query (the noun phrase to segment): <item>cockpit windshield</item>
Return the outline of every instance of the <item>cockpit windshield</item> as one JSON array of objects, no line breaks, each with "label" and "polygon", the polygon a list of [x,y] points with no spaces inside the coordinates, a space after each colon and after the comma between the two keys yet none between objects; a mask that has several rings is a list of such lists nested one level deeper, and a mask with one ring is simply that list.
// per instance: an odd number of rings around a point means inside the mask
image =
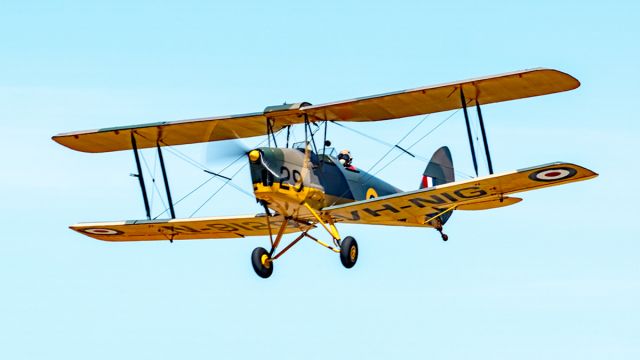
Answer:
[{"label": "cockpit windshield", "polygon": [[[324,154],[327,156],[334,158],[337,156],[337,152],[335,148],[333,147],[325,147],[324,150]],[[304,141],[300,142],[293,143],[292,148],[294,148],[302,151],[303,153],[305,150],[305,142]],[[322,154],[323,148],[319,146],[318,150],[319,154],[316,154],[322,156]],[[310,146],[310,147],[312,154],[316,155],[315,153],[312,146]]]}]

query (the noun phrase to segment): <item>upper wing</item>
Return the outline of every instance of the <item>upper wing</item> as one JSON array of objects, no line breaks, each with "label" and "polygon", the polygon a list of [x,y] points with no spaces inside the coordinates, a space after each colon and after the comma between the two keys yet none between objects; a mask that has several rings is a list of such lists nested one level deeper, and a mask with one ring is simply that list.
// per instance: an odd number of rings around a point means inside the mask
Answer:
[{"label": "upper wing", "polygon": [[266,119],[262,113],[197,119],[169,122],[160,122],[129,126],[107,128],[58,134],[52,137],[54,141],[74,150],[93,153],[115,151],[132,149],[131,133],[135,132],[137,148],[148,148],[157,146],[178,145],[257,136],[266,134]]},{"label": "upper wing", "polygon": [[467,106],[475,106],[477,102],[482,105],[561,92],[575,89],[580,85],[579,81],[566,73],[551,69],[538,68],[467,80],[360,98],[312,106],[303,107],[302,110],[320,120],[345,121],[375,121],[399,118],[439,112],[462,108],[459,88],[463,89]]},{"label": "upper wing", "polygon": [[277,131],[288,125],[303,123],[306,114],[310,121],[377,121],[433,113],[461,108],[460,89],[462,88],[468,105],[487,104],[566,91],[577,88],[580,84],[576,79],[567,74],[556,70],[539,68],[497,75],[348,100],[312,106],[307,103],[286,104],[281,106],[267,107],[263,112],[250,114],[156,123],[65,133],[54,136],[53,140],[72,149],[87,152],[105,152],[132,149],[131,132],[136,133],[136,140],[138,148],[186,144],[265,135],[267,131],[267,119],[271,120],[272,130]]},{"label": "upper wing", "polygon": [[[133,241],[211,239],[238,238],[249,236],[262,236],[270,234],[266,216],[248,215],[247,216],[196,218],[190,219],[154,220],[137,220],[114,222],[82,223],[70,226],[73,230],[96,239],[108,241]],[[310,224],[306,224],[289,220],[284,233],[289,233],[301,231],[314,227]],[[271,217],[271,230],[276,234],[284,219],[281,215]]]},{"label": "upper wing", "polygon": [[329,207],[322,209],[323,214],[330,216],[335,220],[350,223],[415,226],[426,225],[425,220],[451,210],[479,210],[514,204],[520,200],[505,195],[594,178],[597,174],[585,168],[572,164],[558,162],[546,165],[523,169],[508,173],[478,178],[466,181],[445,184],[438,186],[340,205]]}]

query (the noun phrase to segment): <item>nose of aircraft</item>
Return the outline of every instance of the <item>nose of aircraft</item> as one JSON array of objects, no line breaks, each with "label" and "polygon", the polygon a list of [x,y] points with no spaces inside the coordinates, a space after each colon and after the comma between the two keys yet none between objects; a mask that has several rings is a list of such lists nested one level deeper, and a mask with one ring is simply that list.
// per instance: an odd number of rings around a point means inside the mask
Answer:
[{"label": "nose of aircraft", "polygon": [[255,149],[248,152],[248,156],[251,162],[257,162],[260,158],[261,154],[259,150]]},{"label": "nose of aircraft", "polygon": [[278,160],[278,154],[274,153],[275,150],[270,148],[259,148],[250,150],[246,153],[249,160],[250,170],[253,183],[263,183],[265,184],[273,182],[275,178],[279,178],[280,173],[276,172],[280,168],[279,164],[282,162]]}]

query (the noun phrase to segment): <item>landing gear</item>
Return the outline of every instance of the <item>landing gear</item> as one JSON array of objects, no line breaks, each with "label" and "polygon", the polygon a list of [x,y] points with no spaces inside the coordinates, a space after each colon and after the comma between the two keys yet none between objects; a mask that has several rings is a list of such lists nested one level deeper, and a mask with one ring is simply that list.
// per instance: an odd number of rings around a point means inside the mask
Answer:
[{"label": "landing gear", "polygon": [[[424,223],[430,225],[433,227],[439,232],[443,241],[447,241],[449,236],[442,232],[444,224],[451,214],[450,211],[454,210],[457,207],[454,205],[440,212],[429,218]],[[448,213],[450,214],[445,218],[442,216]]]},{"label": "landing gear", "polygon": [[253,268],[257,275],[263,278],[268,278],[272,275],[273,271],[273,262],[267,250],[261,247],[257,247],[252,251],[251,261]]},{"label": "landing gear", "polygon": [[356,241],[352,236],[347,236],[341,241],[340,246],[340,259],[343,266],[348,269],[353,267],[357,261],[358,255],[358,246]]},{"label": "landing gear", "polygon": [[[279,215],[271,215],[266,203],[263,203],[265,209],[267,226],[272,250],[268,251],[264,248],[260,247],[254,249],[251,258],[253,268],[257,275],[263,278],[268,278],[272,275],[275,261],[302,239],[306,237],[312,240],[322,246],[340,255],[341,262],[345,268],[352,268],[356,263],[358,256],[358,245],[354,237],[348,236],[341,240],[338,232],[331,218],[328,220],[328,224],[306,203],[303,204],[322,226],[331,236],[333,241],[333,245],[328,244],[316,238],[307,232],[314,228],[314,223],[310,221],[295,220],[290,217]],[[288,226],[295,226],[301,231],[300,235],[279,252],[276,251]],[[272,232],[271,221],[272,218],[277,218],[277,221],[281,221],[279,229],[276,233]]]},{"label": "landing gear", "polygon": [[439,227],[435,229],[440,233],[440,234],[443,241],[447,241],[448,239],[448,235],[443,232],[443,230],[442,226]]}]

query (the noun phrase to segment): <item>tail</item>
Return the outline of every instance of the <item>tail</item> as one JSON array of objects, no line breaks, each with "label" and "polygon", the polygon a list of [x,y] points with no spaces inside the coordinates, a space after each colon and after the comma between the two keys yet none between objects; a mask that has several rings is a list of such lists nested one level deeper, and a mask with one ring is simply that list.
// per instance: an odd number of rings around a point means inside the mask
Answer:
[{"label": "tail", "polygon": [[436,151],[433,155],[423,174],[422,180],[420,186],[421,189],[435,186],[455,181],[455,177],[452,159],[450,151],[445,145]]},{"label": "tail", "polygon": [[[436,151],[433,155],[423,174],[422,180],[419,188],[427,188],[455,181],[455,177],[451,153],[447,146],[443,146]],[[438,218],[440,223],[439,228],[441,232],[441,226],[445,224],[453,213],[450,211]]]}]

